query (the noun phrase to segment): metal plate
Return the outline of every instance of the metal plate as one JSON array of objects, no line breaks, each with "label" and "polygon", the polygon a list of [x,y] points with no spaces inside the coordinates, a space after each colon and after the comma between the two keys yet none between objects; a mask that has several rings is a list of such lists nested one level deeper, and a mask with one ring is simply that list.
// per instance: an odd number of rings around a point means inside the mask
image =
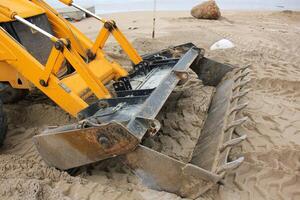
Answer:
[{"label": "metal plate", "polygon": [[137,176],[141,178],[142,182],[147,186],[153,189],[166,191],[170,192],[175,193],[183,197],[195,198],[209,189],[220,180],[222,179],[222,177],[200,168],[194,165],[189,164],[179,161],[168,156],[155,151],[141,145],[139,145],[135,151],[122,156],[122,160],[132,169]]},{"label": "metal plate", "polygon": [[84,129],[80,129],[62,132],[50,133],[39,135],[33,138],[36,147],[38,151],[47,164],[58,168],[64,170],[96,162],[111,157],[133,151],[139,142],[123,125],[113,122],[112,123],[103,125],[96,127]]}]

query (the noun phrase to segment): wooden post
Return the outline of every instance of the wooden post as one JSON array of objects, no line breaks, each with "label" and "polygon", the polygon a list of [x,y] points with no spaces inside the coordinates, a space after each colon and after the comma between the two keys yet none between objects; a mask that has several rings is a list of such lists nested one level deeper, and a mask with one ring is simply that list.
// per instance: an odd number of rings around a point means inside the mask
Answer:
[{"label": "wooden post", "polygon": [[156,23],[156,18],[157,4],[157,0],[154,0],[153,13],[153,29],[152,36],[153,40],[155,37]]}]

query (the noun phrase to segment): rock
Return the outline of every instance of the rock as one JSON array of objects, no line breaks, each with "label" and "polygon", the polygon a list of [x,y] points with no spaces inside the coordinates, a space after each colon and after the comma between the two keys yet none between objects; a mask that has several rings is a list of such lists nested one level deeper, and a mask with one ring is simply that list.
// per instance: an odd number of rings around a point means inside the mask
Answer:
[{"label": "rock", "polygon": [[219,8],[214,0],[211,0],[204,2],[194,7],[191,11],[191,15],[196,18],[199,19],[213,19],[215,20],[220,18],[221,17],[221,13]]}]

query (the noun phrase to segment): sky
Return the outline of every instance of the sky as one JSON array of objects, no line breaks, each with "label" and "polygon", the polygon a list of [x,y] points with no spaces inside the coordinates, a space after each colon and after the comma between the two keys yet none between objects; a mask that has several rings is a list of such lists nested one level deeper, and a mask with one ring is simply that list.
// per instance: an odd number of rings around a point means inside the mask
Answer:
[{"label": "sky", "polygon": [[[300,0],[215,0],[221,9],[234,10],[283,10],[287,9],[294,10],[300,10]],[[152,10],[154,0],[74,0],[74,2],[79,4],[87,6],[92,4],[96,5],[97,14],[105,13],[118,12],[130,11],[143,10]],[[157,10],[189,10],[195,5],[200,3],[205,0],[157,0]],[[57,7],[61,7],[63,5],[58,2],[57,4],[58,0],[45,0]]]}]

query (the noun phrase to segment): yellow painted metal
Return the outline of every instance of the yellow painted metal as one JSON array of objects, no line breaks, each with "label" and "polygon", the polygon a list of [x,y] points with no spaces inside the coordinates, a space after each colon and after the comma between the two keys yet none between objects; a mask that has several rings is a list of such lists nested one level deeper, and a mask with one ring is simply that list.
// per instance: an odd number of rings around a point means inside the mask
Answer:
[{"label": "yellow painted metal", "polygon": [[98,48],[102,49],[103,49],[103,48],[105,44],[105,43],[109,37],[110,35],[110,34],[109,30],[104,27],[103,27],[100,32],[92,48],[92,53],[96,54],[96,52],[100,49]]},{"label": "yellow painted metal", "polygon": [[95,74],[91,72],[91,71],[88,67],[84,66],[86,65],[84,61],[80,58],[79,53],[78,55],[76,51],[69,51],[68,49],[64,49],[64,54],[66,58],[75,69],[79,75],[83,78],[89,87],[98,98],[110,98],[111,96],[109,92],[102,82],[98,79],[97,78]]},{"label": "yellow painted metal", "polygon": [[[7,63],[7,61],[16,61],[17,59],[12,53],[12,52],[10,49],[6,51],[2,48],[0,48],[0,82],[6,82],[10,83],[11,86],[18,89],[30,89],[32,86],[30,84],[14,67]],[[2,30],[1,28],[0,31]]]},{"label": "yellow painted metal", "polygon": [[[62,53],[57,50],[54,48],[53,48],[49,57],[48,62],[52,62],[50,61],[54,59],[55,59],[55,62],[53,67],[52,72],[54,75],[60,75],[57,73],[59,73],[62,67],[63,63],[65,60],[65,58]],[[51,57],[50,59],[50,55],[52,57],[53,55],[53,59]],[[47,64],[48,66],[48,63]],[[50,63],[49,64],[50,66]]]},{"label": "yellow painted metal", "polygon": [[38,6],[28,0],[0,0],[0,23],[12,21],[14,21],[14,19],[10,16],[13,16],[13,13],[17,13],[20,16],[24,18],[35,16],[44,13],[44,10],[42,9]]},{"label": "yellow painted metal", "polygon": [[56,74],[59,69],[61,66],[64,58],[61,52],[57,50],[57,49],[53,47],[51,51],[50,55],[46,64],[43,75],[42,74],[41,80],[42,80],[47,84],[51,74]]},{"label": "yellow painted metal", "polygon": [[[71,91],[69,91],[60,84],[60,80],[51,73],[48,84],[48,87],[44,87],[40,85],[40,79],[44,72],[44,66],[42,65],[34,58],[22,47],[8,36],[4,31],[0,30],[0,46],[3,51],[9,52],[11,55],[11,57],[16,57],[16,60],[8,60],[7,63],[12,66],[20,73],[34,84],[38,88],[54,101],[62,108],[66,111],[70,113],[71,115],[76,116],[78,112],[87,107],[89,105],[81,99],[78,95]],[[11,48],[14,51],[10,51]]]},{"label": "yellow painted metal", "polygon": [[[65,19],[59,15],[59,13],[45,2],[40,0],[32,0],[32,2],[44,9],[45,12],[52,27],[55,36],[59,38],[68,38],[72,44],[72,48],[76,50],[81,56],[86,57],[87,57],[86,52],[93,47],[93,42],[79,30],[73,25]],[[101,52],[98,51],[97,54],[104,54],[101,50]]]},{"label": "yellow painted metal", "polygon": [[136,50],[129,42],[121,31],[120,31],[117,27],[112,30],[112,34],[114,37],[118,42],[124,51],[128,56],[134,64],[139,64],[142,60],[142,59],[139,54],[138,54]]},{"label": "yellow painted metal", "polygon": [[72,5],[73,1],[74,0],[58,0],[61,2],[69,6]]},{"label": "yellow painted metal", "polygon": [[[24,18],[31,16],[42,14],[46,14],[53,30],[54,36],[52,42],[62,41],[64,45],[60,48],[56,49],[54,46],[52,49],[46,65],[43,65],[27,52],[25,48],[7,33],[4,29],[0,28],[0,70],[2,75],[0,75],[0,82],[8,82],[15,88],[30,88],[29,81],[43,92],[63,109],[67,112],[76,117],[79,112],[88,106],[84,99],[93,94],[99,98],[111,98],[111,94],[105,86],[108,83],[112,80],[117,80],[121,77],[127,76],[128,72],[122,67],[118,63],[107,60],[104,53],[103,48],[110,34],[112,34],[133,62],[137,65],[142,59],[128,41],[118,28],[111,29],[104,25],[97,38],[95,44],[70,23],[60,16],[55,10],[42,0],[12,0],[18,8],[15,11],[10,3],[8,11],[1,7],[0,10],[0,20],[7,21],[9,17],[15,14]],[[68,74],[58,74],[65,66],[66,61],[72,66],[75,72]],[[24,84],[18,87],[15,83],[17,83],[20,77]],[[64,3],[70,5],[72,1],[63,0]],[[0,0],[0,6],[4,1]],[[20,7],[20,1],[24,9]],[[95,56],[91,57],[90,52]]]},{"label": "yellow painted metal", "polygon": [[105,44],[105,43],[111,34],[112,34],[121,47],[128,56],[130,59],[134,64],[138,64],[143,60],[140,55],[139,55],[135,49],[127,39],[124,35],[117,27],[113,21],[108,21],[105,23],[109,23],[113,26],[112,27],[110,31],[109,28],[104,25],[104,26],[101,30],[92,48],[92,52],[95,53],[100,48],[102,50]]},{"label": "yellow painted metal", "polygon": [[0,82],[8,82],[13,88],[20,89],[31,89],[33,86],[30,82],[19,73],[18,72],[15,68],[7,63],[3,62],[0,61]]}]

